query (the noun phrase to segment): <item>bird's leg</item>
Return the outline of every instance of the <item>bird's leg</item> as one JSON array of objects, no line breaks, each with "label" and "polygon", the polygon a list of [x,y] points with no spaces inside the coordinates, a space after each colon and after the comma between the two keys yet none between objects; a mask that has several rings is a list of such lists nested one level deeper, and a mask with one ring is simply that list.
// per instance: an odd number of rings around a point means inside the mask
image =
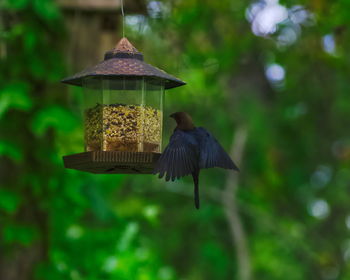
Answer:
[{"label": "bird's leg", "polygon": [[196,209],[199,209],[200,207],[199,190],[199,184],[198,186],[199,180],[199,169],[192,172],[192,175],[194,183],[194,200]]}]

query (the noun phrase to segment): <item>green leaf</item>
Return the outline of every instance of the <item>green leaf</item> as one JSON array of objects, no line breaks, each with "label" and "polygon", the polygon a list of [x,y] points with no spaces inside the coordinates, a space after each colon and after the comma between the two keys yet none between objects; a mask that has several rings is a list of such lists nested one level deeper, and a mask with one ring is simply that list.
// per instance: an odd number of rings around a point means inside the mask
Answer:
[{"label": "green leaf", "polygon": [[17,243],[27,246],[31,244],[36,238],[38,234],[36,229],[30,226],[25,226],[16,224],[12,224],[4,227],[2,233],[4,242],[8,244]]},{"label": "green leaf", "polygon": [[22,161],[23,157],[23,155],[21,149],[15,144],[14,143],[2,140],[0,142],[0,156],[6,156],[15,161],[18,162]]},{"label": "green leaf", "polygon": [[33,105],[32,101],[29,94],[29,88],[28,84],[20,82],[15,82],[9,84],[3,88],[0,92],[0,117],[9,110],[13,108],[18,110],[27,111],[31,109]]},{"label": "green leaf", "polygon": [[24,35],[24,44],[25,48],[29,51],[31,51],[35,48],[37,43],[38,43],[38,38],[39,34],[35,31],[37,30],[27,30],[27,31]]},{"label": "green leaf", "polygon": [[121,252],[127,250],[129,247],[131,243],[137,234],[139,230],[139,226],[138,223],[134,222],[130,222],[125,229],[123,234],[119,242],[118,247],[118,248]]},{"label": "green leaf", "polygon": [[25,8],[28,4],[29,0],[16,0],[14,1],[12,0],[8,0],[5,2],[5,6],[10,9],[20,10]]},{"label": "green leaf", "polygon": [[53,128],[58,131],[63,132],[68,132],[75,128],[77,124],[77,120],[71,112],[67,110],[62,107],[53,105],[54,106],[45,107],[35,115],[32,121],[32,129],[34,133],[38,136],[42,136],[49,128]]},{"label": "green leaf", "polygon": [[8,190],[0,189],[0,209],[1,209],[10,214],[11,214],[15,213],[18,208],[20,204],[20,199],[19,195],[15,193]]},{"label": "green leaf", "polygon": [[55,1],[47,0],[34,0],[34,8],[37,14],[42,18],[47,20],[56,19],[58,18],[60,14],[58,9],[55,3]]}]

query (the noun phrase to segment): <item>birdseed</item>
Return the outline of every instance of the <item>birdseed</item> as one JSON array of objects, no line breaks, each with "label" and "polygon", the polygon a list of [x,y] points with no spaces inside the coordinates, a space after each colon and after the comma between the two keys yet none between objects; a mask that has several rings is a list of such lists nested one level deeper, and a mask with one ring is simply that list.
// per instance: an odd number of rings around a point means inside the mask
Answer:
[{"label": "birdseed", "polygon": [[160,152],[161,134],[161,125],[162,115],[161,111],[148,106],[143,106],[119,104],[104,105],[98,104],[96,106],[85,111],[85,137],[86,151],[105,151]]}]

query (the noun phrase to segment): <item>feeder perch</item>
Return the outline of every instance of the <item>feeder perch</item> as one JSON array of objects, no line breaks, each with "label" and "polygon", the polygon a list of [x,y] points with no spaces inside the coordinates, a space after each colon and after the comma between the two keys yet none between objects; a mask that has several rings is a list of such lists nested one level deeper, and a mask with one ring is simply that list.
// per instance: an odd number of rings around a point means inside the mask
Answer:
[{"label": "feeder perch", "polygon": [[184,85],[184,82],[143,61],[143,56],[126,38],[122,38],[114,49],[105,53],[104,61],[70,77],[63,79],[62,83],[83,87],[84,93],[84,126],[85,152],[62,157],[65,167],[93,173],[105,174],[116,173],[138,173],[143,174],[152,173],[153,167],[160,155],[161,150],[163,123],[163,100],[164,90]]}]

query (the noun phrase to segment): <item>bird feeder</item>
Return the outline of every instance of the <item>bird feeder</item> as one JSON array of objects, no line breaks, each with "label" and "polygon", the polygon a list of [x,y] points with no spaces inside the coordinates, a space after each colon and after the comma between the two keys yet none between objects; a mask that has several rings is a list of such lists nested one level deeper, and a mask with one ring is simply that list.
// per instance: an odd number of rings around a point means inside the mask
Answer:
[{"label": "bird feeder", "polygon": [[105,53],[104,60],[96,65],[63,80],[63,83],[82,87],[84,91],[84,126],[85,152],[66,156],[63,157],[65,167],[93,173],[151,173],[154,164],[160,156],[161,150],[163,123],[163,100],[164,90],[184,85],[184,82],[143,61],[143,56],[126,38],[122,38],[115,48]]}]

